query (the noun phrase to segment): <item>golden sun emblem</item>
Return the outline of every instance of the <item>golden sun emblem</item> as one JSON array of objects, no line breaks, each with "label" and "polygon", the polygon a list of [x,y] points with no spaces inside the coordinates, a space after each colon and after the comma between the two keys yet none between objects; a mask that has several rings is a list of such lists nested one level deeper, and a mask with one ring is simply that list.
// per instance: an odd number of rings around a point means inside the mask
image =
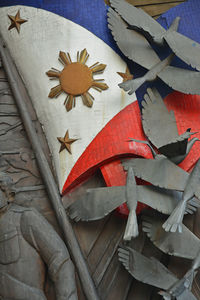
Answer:
[{"label": "golden sun emblem", "polygon": [[62,72],[54,68],[45,73],[50,77],[56,78],[60,81],[60,84],[52,88],[49,93],[48,97],[52,98],[57,97],[64,91],[67,95],[66,99],[64,103],[67,111],[69,111],[75,106],[76,102],[76,97],[81,95],[83,104],[91,108],[93,104],[94,97],[88,92],[90,88],[93,88],[100,92],[109,88],[106,83],[100,82],[104,79],[94,79],[93,76],[94,75],[102,73],[107,66],[98,62],[89,67],[86,65],[89,55],[85,49],[80,52],[81,53],[77,52],[77,62],[72,62],[70,55],[71,54],[60,51],[59,56],[59,60],[64,66]]}]

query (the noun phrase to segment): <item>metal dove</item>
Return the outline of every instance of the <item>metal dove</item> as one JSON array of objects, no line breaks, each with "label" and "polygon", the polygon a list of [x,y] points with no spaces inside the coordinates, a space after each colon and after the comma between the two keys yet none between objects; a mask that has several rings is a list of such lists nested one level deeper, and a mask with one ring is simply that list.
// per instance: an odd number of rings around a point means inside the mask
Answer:
[{"label": "metal dove", "polygon": [[126,186],[113,187],[107,188],[102,188],[88,189],[84,198],[82,198],[73,203],[69,208],[69,213],[70,217],[76,221],[82,220],[83,221],[88,221],[97,220],[102,218],[107,215],[121,204],[126,202],[129,209],[129,214],[125,231],[124,236],[124,240],[131,240],[132,237],[136,237],[138,234],[138,228],[136,212],[137,203],[138,199],[136,182],[135,181],[135,177],[132,168],[129,168],[128,170]]},{"label": "metal dove", "polygon": [[[142,102],[142,123],[143,129],[150,142],[157,148],[159,152],[167,157],[172,161],[178,165],[188,154],[195,142],[200,140],[197,138],[192,138],[188,143],[188,139],[196,133],[190,132],[190,128],[186,130],[183,134],[179,135],[176,122],[175,116],[173,111],[169,111],[165,105],[162,98],[156,88],[148,88],[146,93]],[[152,146],[146,141],[142,141],[131,139],[130,140],[147,144],[150,148],[154,157],[157,155]]]},{"label": "metal dove", "polygon": [[146,215],[142,216],[142,229],[147,235],[155,246],[165,253],[174,256],[189,259],[194,259],[197,255],[200,248],[200,239],[195,235],[183,224],[182,227],[182,234],[175,232],[176,233],[167,232],[161,227],[164,221],[163,217],[162,217],[157,214],[152,216],[148,216]]},{"label": "metal dove", "polygon": [[165,222],[162,227],[167,231],[176,232],[177,228],[179,232],[182,232],[182,225],[183,217],[185,213],[186,206],[188,201],[194,197],[194,192],[196,188],[200,186],[200,159],[199,159],[192,171],[186,183],[186,185],[183,193],[182,200],[181,200]]},{"label": "metal dove", "polygon": [[174,232],[178,229],[180,233],[182,230],[182,222],[186,207],[187,203],[195,196],[200,200],[200,187],[199,183],[200,179],[200,158],[198,161],[193,170],[190,174],[185,171],[176,165],[165,157],[161,155],[153,159],[130,159],[123,163],[125,169],[128,167],[132,167],[136,176],[157,186],[168,189],[183,191],[182,200],[178,203],[176,207],[172,212],[169,217],[163,225],[163,227],[166,231],[170,231]]},{"label": "metal dove", "polygon": [[176,31],[177,29],[180,18],[178,17],[174,20],[170,28],[166,30],[155,20],[141,9],[138,9],[132,5],[123,0],[111,0],[111,5],[128,24],[130,29],[137,29],[154,42],[159,45],[167,44],[176,55],[187,64],[200,71],[200,44],[181,34]]},{"label": "metal dove", "polygon": [[[122,18],[111,8],[109,8],[108,15],[108,25],[117,44],[122,53],[130,59],[143,67],[149,71],[142,77],[127,81],[118,85],[130,94],[131,94],[139,88],[145,81],[154,81],[158,77],[162,80],[169,86],[175,90],[188,94],[200,94],[200,87],[199,83],[200,79],[200,73],[196,71],[170,66],[172,60],[175,54],[171,54],[162,61],[160,59],[147,40],[141,33],[134,30],[130,30],[127,25],[122,19],[123,18],[126,22],[126,18],[123,14]],[[117,11],[117,4],[122,5],[127,5],[130,10],[129,15],[132,9],[136,10],[139,17],[136,17],[136,21],[138,18],[143,24],[143,19],[140,15],[141,11],[126,2],[114,0],[110,2]],[[178,18],[173,23],[168,31],[180,35],[176,32],[178,25]],[[142,12],[156,24],[164,30],[166,30],[149,16]]]},{"label": "metal dove", "polygon": [[184,278],[179,279],[171,272],[161,263],[157,259],[153,258],[148,258],[143,255],[135,250],[127,247],[120,247],[118,250],[118,256],[120,261],[131,275],[136,279],[144,283],[151,285],[163,290],[158,293],[166,300],[170,300],[174,299],[181,300],[197,300],[190,290],[192,285],[193,280],[200,265],[200,253],[199,251],[190,269],[183,277]]},{"label": "metal dove", "polygon": [[[137,205],[137,201],[141,202],[166,215],[170,215],[182,198],[182,193],[177,191],[162,189],[157,187],[146,185],[135,185],[134,173],[131,167],[128,172],[127,181],[126,186],[117,186],[97,188],[88,189],[85,195],[81,195],[74,203],[69,206],[69,216],[76,221],[91,221],[98,220],[106,216],[120,205],[126,202],[131,212],[129,216],[124,237],[125,240],[129,240],[138,235],[138,229],[137,220],[135,216],[135,210]],[[193,213],[198,205],[194,198],[188,201],[186,209],[186,213]]]}]

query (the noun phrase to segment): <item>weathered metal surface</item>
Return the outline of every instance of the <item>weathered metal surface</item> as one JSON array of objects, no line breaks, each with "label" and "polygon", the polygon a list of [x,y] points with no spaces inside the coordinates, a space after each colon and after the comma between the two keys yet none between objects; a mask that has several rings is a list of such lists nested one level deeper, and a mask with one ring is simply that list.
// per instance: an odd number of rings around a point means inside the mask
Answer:
[{"label": "weathered metal surface", "polygon": [[63,241],[52,227],[40,213],[34,209],[21,206],[14,204],[14,188],[12,180],[6,173],[1,172],[0,175],[0,263],[0,279],[1,285],[0,296],[4,299],[40,299],[42,300],[47,299],[45,295],[43,287],[45,278],[47,274],[45,265],[47,266],[49,275],[55,286],[56,299],[70,299],[74,300],[78,299],[76,289],[74,267],[70,259],[68,251]]},{"label": "weathered metal surface", "polygon": [[173,22],[170,28],[166,30],[158,23],[152,18],[142,10],[136,8],[125,1],[117,0],[111,0],[111,5],[122,17],[129,25],[131,28],[141,30],[147,38],[151,38],[154,42],[160,45],[164,44],[165,41],[175,54],[186,63],[196,69],[200,71],[200,45],[196,42],[181,34],[177,32],[178,24],[178,19]]},{"label": "weathered metal surface", "polygon": [[199,188],[200,184],[200,160],[198,160],[198,161],[194,167],[188,179],[183,193],[182,200],[181,200],[173,211],[163,225],[163,228],[167,231],[176,232],[177,229],[180,232],[182,232],[182,223],[183,217],[185,213],[187,203],[190,199],[194,197],[195,191]]},{"label": "weathered metal surface", "polygon": [[124,235],[124,240],[130,240],[138,235],[138,227],[136,213],[137,202],[138,200],[137,188],[134,175],[131,167],[128,171],[127,178],[126,186],[118,187],[105,188],[93,189],[87,190],[86,194],[80,196],[79,200],[74,202],[69,208],[69,213],[70,217],[76,221],[81,221],[79,220],[87,221],[98,220],[104,217],[123,203],[126,202],[130,212],[128,218],[126,227]]},{"label": "weathered metal surface", "polygon": [[119,259],[131,275],[138,280],[143,282],[157,287],[165,291],[158,292],[162,295],[164,299],[169,300],[175,298],[175,299],[184,300],[184,299],[193,300],[197,299],[190,290],[192,283],[197,271],[200,266],[200,252],[198,251],[197,255],[194,260],[191,267],[183,277],[184,278],[179,279],[162,264],[154,258],[150,259],[141,254],[133,249],[125,247],[119,247]]},{"label": "weathered metal surface", "polygon": [[30,102],[30,99],[21,79],[5,45],[2,39],[0,41],[0,51],[2,62],[7,74],[9,82],[19,110],[28,136],[34,152],[36,156],[37,162],[49,196],[49,198],[54,209],[57,219],[62,231],[66,245],[68,245],[70,249],[71,255],[73,255],[83,288],[86,295],[88,299],[98,299],[98,296],[92,280],[89,273],[87,265],[85,261],[69,220],[65,213],[65,212],[58,190],[56,183],[41,145],[28,109],[26,102]]},{"label": "weathered metal surface", "polygon": [[21,18],[20,15],[20,11],[19,9],[15,16],[9,15],[8,16],[11,22],[10,26],[9,26],[8,30],[10,30],[14,28],[17,28],[15,29],[19,32],[17,33],[20,33],[20,28],[23,23],[27,22],[27,20]]},{"label": "weathered metal surface", "polygon": [[179,136],[176,121],[173,111],[169,111],[165,105],[162,98],[158,92],[155,88],[149,88],[144,96],[144,99],[142,103],[142,123],[145,134],[155,147],[163,154],[177,164],[178,164],[186,157],[194,143],[200,139],[195,138],[191,139],[188,144],[188,140],[194,133],[190,132],[190,129],[186,130],[187,131]]},{"label": "weathered metal surface", "polygon": [[75,142],[76,141],[78,140],[76,139],[69,138],[69,133],[67,129],[65,136],[63,138],[61,137],[57,137],[58,140],[61,144],[59,152],[63,151],[65,148],[70,154],[72,153],[71,150],[71,144]]},{"label": "weathered metal surface", "polygon": [[159,155],[154,159],[142,159],[144,158],[128,159],[123,161],[123,165],[126,170],[129,166],[133,167],[134,172],[137,177],[151,183],[156,186],[163,188],[181,191],[184,191],[189,175],[188,173],[176,165],[164,156]]},{"label": "weathered metal surface", "polygon": [[[150,37],[151,27],[153,31],[158,32],[157,42],[161,43],[162,39],[165,34],[165,29],[143,11],[136,8],[124,1],[113,0],[112,3],[114,8],[119,12],[123,19],[129,23],[129,18],[134,20],[132,21],[137,23],[138,32],[133,29],[127,28],[127,25],[113,9],[109,7],[108,18],[108,25],[119,48],[128,58],[139,64],[149,70],[143,77],[134,79],[120,84],[123,89],[131,94],[145,82],[155,80],[157,76],[159,77],[172,88],[181,92],[189,94],[199,94],[200,92],[198,81],[199,82],[200,73],[195,71],[185,70],[170,66],[172,57],[169,57],[162,61],[161,61],[148,42],[146,38]],[[172,26],[167,32],[170,38],[171,33],[176,34],[177,25],[178,21],[175,20],[175,23],[170,26]],[[198,55],[194,53],[196,60],[196,66],[198,70]],[[187,50],[188,57],[190,58],[190,49]],[[181,57],[186,56],[185,50],[183,54],[180,53]],[[144,37],[140,31],[142,28],[144,31]],[[191,50],[196,51],[196,46]],[[148,25],[150,21],[152,21],[151,26]],[[192,41],[190,43],[196,44],[198,44]],[[194,67],[194,62],[190,62]],[[174,54],[178,55],[177,50]],[[123,13],[120,13],[122,9]],[[135,12],[132,14],[132,10]],[[181,35],[177,33],[179,37]],[[188,59],[186,62],[189,63]]]},{"label": "weathered metal surface", "polygon": [[59,80],[60,84],[52,88],[49,94],[50,98],[58,97],[61,93],[66,92],[67,96],[64,103],[67,111],[70,111],[76,104],[76,96],[82,96],[83,104],[88,107],[92,107],[94,98],[89,92],[90,88],[93,88],[100,92],[103,90],[109,89],[108,88],[107,84],[99,81],[103,81],[103,79],[95,79],[94,76],[99,73],[103,73],[104,69],[106,68],[106,64],[99,64],[98,62],[88,67],[86,63],[89,57],[86,49],[84,49],[80,52],[81,53],[77,52],[77,62],[72,62],[70,54],[60,51],[59,56],[59,60],[64,66],[62,72],[54,68],[45,73],[50,77]]},{"label": "weathered metal surface", "polygon": [[[78,159],[100,130],[120,111],[127,105],[136,99],[135,95],[129,96],[118,88],[118,84],[120,81],[120,77],[116,72],[125,72],[127,66],[120,57],[111,48],[89,31],[78,25],[62,17],[44,10],[23,6],[14,6],[10,7],[5,7],[0,9],[0,30],[26,86],[48,141],[59,184],[60,191],[62,191],[63,186],[71,170]],[[45,73],[52,67],[62,70],[63,66],[57,58],[60,50],[65,51],[70,53],[72,61],[75,61],[77,50],[86,48],[90,56],[87,62],[89,66],[98,61],[102,62],[107,65],[103,74],[94,75],[95,79],[104,79],[109,88],[101,93],[96,90],[92,90],[92,94],[95,99],[92,109],[82,104],[82,99],[77,96],[76,107],[67,112],[63,104],[66,98],[66,94],[62,93],[57,99],[52,99],[48,98],[49,91],[54,85],[55,81],[50,81]],[[8,14],[14,15],[19,8],[21,15],[29,21],[22,25],[20,35],[14,30],[8,32],[7,27],[9,24]],[[64,136],[68,128],[71,137],[80,139],[72,145],[72,155],[69,155],[66,150],[59,153],[60,145],[56,137]]]},{"label": "weathered metal surface", "polygon": [[195,235],[184,225],[182,229],[182,235],[178,232],[173,233],[167,232],[161,227],[164,222],[165,218],[160,216],[157,214],[152,216],[143,216],[143,223],[142,221],[143,230],[154,244],[157,247],[162,251],[167,254],[179,257],[190,259],[194,259],[196,256],[200,248],[200,242],[199,238]]}]

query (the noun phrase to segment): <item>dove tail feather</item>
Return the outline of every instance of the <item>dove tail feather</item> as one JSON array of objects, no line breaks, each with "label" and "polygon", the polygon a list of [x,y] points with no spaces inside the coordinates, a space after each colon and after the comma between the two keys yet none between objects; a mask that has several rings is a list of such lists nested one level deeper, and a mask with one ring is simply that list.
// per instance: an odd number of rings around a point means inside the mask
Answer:
[{"label": "dove tail feather", "polygon": [[135,210],[131,210],[129,213],[129,214],[126,227],[124,235],[124,240],[129,241],[133,238],[134,238],[139,235],[138,231],[138,227],[137,218]]}]

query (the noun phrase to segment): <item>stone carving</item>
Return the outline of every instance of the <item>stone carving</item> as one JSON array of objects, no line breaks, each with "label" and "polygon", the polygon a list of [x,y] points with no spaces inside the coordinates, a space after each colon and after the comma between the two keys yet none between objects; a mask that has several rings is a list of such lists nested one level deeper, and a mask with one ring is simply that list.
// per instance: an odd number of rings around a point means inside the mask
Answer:
[{"label": "stone carving", "polygon": [[64,243],[57,233],[44,217],[33,208],[28,208],[17,205],[13,203],[15,191],[14,185],[12,179],[4,173],[0,173],[0,279],[1,285],[0,294],[0,298],[5,299],[21,299],[39,300],[47,299],[44,292],[44,287],[46,275],[46,269],[45,265],[47,265],[49,275],[55,286],[56,299],[61,300],[67,299],[72,300],[77,299],[76,288],[73,265],[70,259],[68,251]]}]

